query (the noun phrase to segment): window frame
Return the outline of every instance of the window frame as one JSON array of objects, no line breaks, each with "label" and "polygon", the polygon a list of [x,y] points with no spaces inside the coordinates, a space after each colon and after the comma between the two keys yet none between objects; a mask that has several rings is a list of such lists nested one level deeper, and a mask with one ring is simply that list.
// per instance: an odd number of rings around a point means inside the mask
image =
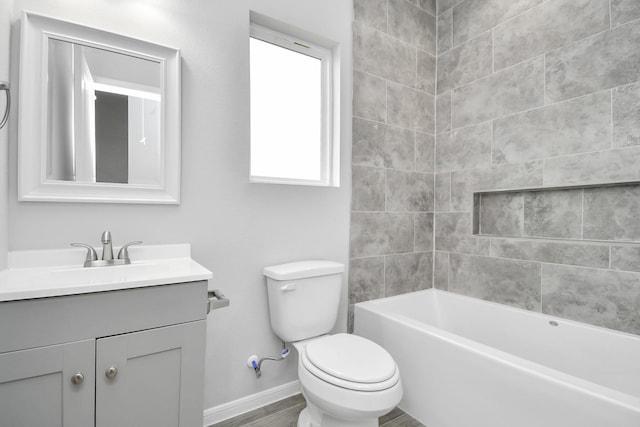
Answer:
[{"label": "window frame", "polygon": [[[249,160],[249,182],[258,183],[299,185],[333,187],[339,187],[339,160],[337,139],[335,135],[334,120],[334,69],[334,53],[332,49],[293,35],[251,22],[250,27],[250,39],[252,38],[320,60],[321,64],[321,123],[320,160],[320,180],[314,180],[269,176],[261,176],[253,175],[251,169],[251,156]],[[250,136],[250,153],[252,141]],[[250,64],[250,73],[253,71]],[[251,94],[249,100],[251,105]]]}]

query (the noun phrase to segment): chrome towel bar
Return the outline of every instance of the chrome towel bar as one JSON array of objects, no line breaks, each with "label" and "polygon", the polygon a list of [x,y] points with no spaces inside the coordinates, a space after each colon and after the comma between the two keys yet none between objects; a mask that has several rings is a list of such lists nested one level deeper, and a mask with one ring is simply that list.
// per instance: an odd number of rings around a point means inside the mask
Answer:
[{"label": "chrome towel bar", "polygon": [[229,306],[231,301],[223,295],[219,290],[208,291],[207,314],[213,310]]}]

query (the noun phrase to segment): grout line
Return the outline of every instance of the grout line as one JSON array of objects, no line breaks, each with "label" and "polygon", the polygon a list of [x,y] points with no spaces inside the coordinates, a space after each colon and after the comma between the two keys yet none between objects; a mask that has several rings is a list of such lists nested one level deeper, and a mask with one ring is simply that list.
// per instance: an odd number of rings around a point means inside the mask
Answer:
[{"label": "grout line", "polygon": [[543,278],[544,270],[542,262],[540,265],[540,312],[542,312],[543,300],[542,302],[543,296]]},{"label": "grout line", "polygon": [[609,0],[609,29],[613,28],[613,24],[612,9],[612,2],[613,1]]},{"label": "grout line", "polygon": [[387,260],[387,256],[385,255],[383,255],[383,274],[382,278],[383,290],[383,296],[387,297],[386,278],[386,272]]},{"label": "grout line", "polygon": [[[482,121],[476,123],[472,123],[467,125],[461,126],[451,130],[458,130],[463,129],[469,127],[476,126],[485,123],[489,121],[495,121],[509,118],[521,115],[526,113],[551,107],[551,106],[555,106],[573,101],[576,101],[581,98],[585,98],[591,96],[607,91],[627,86],[635,85],[639,83],[640,79],[638,81],[631,83],[618,86],[613,88],[609,88],[600,90],[586,94],[579,95],[574,97],[557,101],[547,104],[537,106],[527,109],[501,116]],[[452,89],[454,90],[458,88]]]},{"label": "grout line", "polygon": [[610,139],[610,148],[613,149],[614,147],[614,96],[613,98],[614,89],[611,89],[610,92],[611,97],[610,98],[610,106],[611,110],[610,123],[610,128],[611,132]]},{"label": "grout line", "polygon": [[386,22],[385,31],[384,33],[388,35],[389,31],[389,0],[386,0],[385,4],[386,10]]},{"label": "grout line", "polygon": [[491,38],[492,48],[491,46],[492,54],[492,74],[495,73],[495,35],[494,28],[491,29]]},{"label": "grout line", "polygon": [[547,97],[546,78],[546,54],[544,54],[543,57],[543,102],[543,106],[547,106]]},{"label": "grout line", "polygon": [[581,191],[581,232],[580,237],[581,235],[581,240],[584,240],[584,215],[585,201],[584,203],[585,198],[584,194],[586,189],[582,188]]},{"label": "grout line", "polygon": [[451,201],[452,203],[452,174],[453,173],[449,172],[449,189],[448,206],[448,210],[451,210],[452,205]]},{"label": "grout line", "polygon": [[[543,1],[544,2],[535,4],[519,12],[514,15],[507,18],[497,23],[491,27],[480,32],[482,33],[488,31],[500,26],[509,21],[514,19],[530,10],[535,8],[545,2]],[[457,47],[476,37],[476,34],[471,37],[454,46],[453,45],[454,39],[452,34],[452,49]],[[451,8],[452,9],[458,5],[463,3],[467,0],[462,0],[456,5]]]},{"label": "grout line", "polygon": [[409,128],[386,122],[379,121],[364,117],[353,115],[352,118],[356,119],[377,124],[396,129],[406,131],[416,132],[428,135],[434,136],[435,134],[430,133],[421,131],[414,128]]}]

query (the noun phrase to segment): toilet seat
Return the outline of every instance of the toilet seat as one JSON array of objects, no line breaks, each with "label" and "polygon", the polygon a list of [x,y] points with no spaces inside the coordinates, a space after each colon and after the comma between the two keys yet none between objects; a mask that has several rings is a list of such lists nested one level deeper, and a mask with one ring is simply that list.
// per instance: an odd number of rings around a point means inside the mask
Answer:
[{"label": "toilet seat", "polygon": [[346,334],[336,334],[311,341],[305,345],[304,349],[301,353],[301,362],[305,369],[321,380],[342,388],[359,391],[380,391],[393,387],[400,379],[399,371],[392,357],[379,345],[359,336]]}]

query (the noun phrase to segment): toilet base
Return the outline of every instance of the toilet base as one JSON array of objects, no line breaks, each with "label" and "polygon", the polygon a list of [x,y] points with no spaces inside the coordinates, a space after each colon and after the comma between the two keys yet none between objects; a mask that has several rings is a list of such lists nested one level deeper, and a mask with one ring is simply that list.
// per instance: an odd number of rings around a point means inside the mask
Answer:
[{"label": "toilet base", "polygon": [[327,414],[322,412],[316,407],[307,401],[307,407],[303,409],[299,416],[298,420],[297,427],[378,427],[378,418],[358,420],[340,420],[332,417]]}]

